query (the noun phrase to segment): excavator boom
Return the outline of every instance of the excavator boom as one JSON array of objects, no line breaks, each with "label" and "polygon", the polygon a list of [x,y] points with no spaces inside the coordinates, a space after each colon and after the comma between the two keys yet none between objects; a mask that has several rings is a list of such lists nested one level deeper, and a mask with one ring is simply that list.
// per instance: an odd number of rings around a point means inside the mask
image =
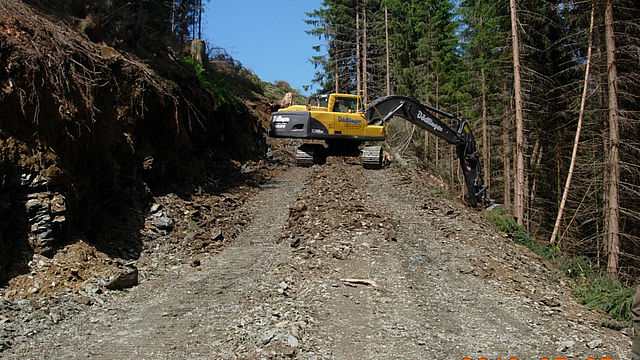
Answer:
[{"label": "excavator boom", "polygon": [[[483,175],[478,156],[475,139],[467,122],[451,114],[421,103],[410,97],[399,95],[392,95],[377,99],[368,105],[365,112],[368,125],[381,125],[394,116],[398,116],[435,135],[452,145],[456,146],[456,150],[469,194],[468,200],[472,206],[483,205],[489,202],[486,197],[486,187],[483,183]],[[457,121],[457,131],[453,130],[438,118],[435,114]]]}]

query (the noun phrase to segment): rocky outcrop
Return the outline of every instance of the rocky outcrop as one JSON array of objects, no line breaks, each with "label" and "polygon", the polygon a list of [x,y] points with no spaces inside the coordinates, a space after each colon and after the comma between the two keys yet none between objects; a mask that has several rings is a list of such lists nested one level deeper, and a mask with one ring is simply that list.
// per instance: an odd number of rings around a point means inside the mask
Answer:
[{"label": "rocky outcrop", "polygon": [[25,206],[27,216],[30,227],[29,238],[29,243],[36,253],[49,253],[54,249],[56,241],[63,234],[66,221],[66,208],[65,197],[61,194],[56,192],[46,191],[44,192],[37,192],[28,194],[26,199]]}]

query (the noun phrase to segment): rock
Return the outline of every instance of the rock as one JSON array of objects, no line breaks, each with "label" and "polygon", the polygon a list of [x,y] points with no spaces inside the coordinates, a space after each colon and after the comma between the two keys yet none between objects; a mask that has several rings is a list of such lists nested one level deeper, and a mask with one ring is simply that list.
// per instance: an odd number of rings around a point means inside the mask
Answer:
[{"label": "rock", "polygon": [[30,226],[29,240],[36,253],[43,253],[50,250],[55,241],[66,222],[66,209],[65,198],[62,194],[54,192],[35,192],[28,195],[25,204],[25,209],[27,213]]},{"label": "rock", "polygon": [[160,230],[170,231],[173,229],[174,223],[173,219],[171,219],[164,211],[160,211],[162,212],[157,213],[152,217],[151,221],[151,225],[152,225]]},{"label": "rock", "polygon": [[56,312],[50,312],[49,317],[52,323],[57,324],[61,319],[61,315]]},{"label": "rock", "polygon": [[295,337],[292,335],[288,335],[287,337],[287,341],[288,345],[295,349],[296,347],[297,349],[300,345],[299,340]]},{"label": "rock", "polygon": [[260,339],[260,343],[263,345],[266,345],[275,337],[276,331],[275,329],[271,329],[262,335]]},{"label": "rock", "polygon": [[106,288],[113,290],[121,290],[127,288],[132,287],[138,284],[138,271],[137,267],[132,269],[127,269],[121,272],[116,275],[106,284]]},{"label": "rock", "polygon": [[155,203],[151,206],[150,211],[150,213],[153,214],[157,213],[162,207],[162,205]]},{"label": "rock", "polygon": [[595,339],[593,340],[588,342],[586,345],[589,349],[594,349],[598,348],[602,346],[603,342],[601,339]]},{"label": "rock", "polygon": [[21,184],[22,186],[26,186],[30,184],[32,179],[33,175],[29,173],[24,173],[22,174],[21,175]]},{"label": "rock", "polygon": [[560,302],[555,299],[551,296],[546,296],[540,301],[544,304],[550,307],[557,307],[561,305]]},{"label": "rock", "polygon": [[222,231],[218,229],[214,229],[211,233],[211,239],[214,241],[220,241],[224,240],[224,235]]},{"label": "rock", "polygon": [[569,349],[575,345],[575,342],[570,340],[568,341],[559,342],[556,350],[559,352],[564,352]]}]

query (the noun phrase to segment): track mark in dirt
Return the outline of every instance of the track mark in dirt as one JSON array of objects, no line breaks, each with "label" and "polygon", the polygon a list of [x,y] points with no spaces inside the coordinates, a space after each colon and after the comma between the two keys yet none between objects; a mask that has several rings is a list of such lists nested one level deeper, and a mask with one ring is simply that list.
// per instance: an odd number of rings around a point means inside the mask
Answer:
[{"label": "track mark in dirt", "polygon": [[[277,293],[271,273],[278,264],[285,261],[290,251],[284,251],[276,243],[288,216],[289,207],[302,187],[307,169],[294,168],[264,186],[247,204],[247,210],[252,216],[252,221],[231,246],[220,253],[202,261],[202,265],[195,269],[185,265],[175,270],[175,274],[144,283],[122,296],[78,315],[45,333],[34,335],[28,342],[16,344],[2,355],[8,358],[101,358],[124,359],[152,358],[157,359],[197,358],[229,359],[240,353],[254,353],[261,340],[242,336],[243,327],[251,327],[252,322],[272,322],[288,316],[278,309],[269,307],[269,297]],[[297,339],[287,339],[287,346],[296,344]],[[242,320],[247,314],[252,314],[252,319]],[[295,351],[295,346],[280,351]]]}]

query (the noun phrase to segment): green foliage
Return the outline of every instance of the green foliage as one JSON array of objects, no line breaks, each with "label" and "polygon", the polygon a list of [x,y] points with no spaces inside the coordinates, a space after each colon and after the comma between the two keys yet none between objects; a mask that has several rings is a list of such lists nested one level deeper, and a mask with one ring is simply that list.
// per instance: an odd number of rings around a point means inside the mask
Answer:
[{"label": "green foliage", "polygon": [[204,69],[195,59],[190,56],[185,56],[182,60],[183,64],[192,69],[199,81],[201,87],[209,91],[219,100],[220,104],[233,104],[236,100],[235,96],[226,86],[224,77],[222,74]]},{"label": "green foliage", "polygon": [[547,246],[535,241],[522,226],[518,225],[514,219],[505,212],[501,207],[485,214],[486,219],[499,230],[504,232],[517,243],[525,246],[543,258],[550,261],[567,276],[573,280],[573,295],[580,303],[594,310],[601,310],[613,318],[622,321],[631,321],[630,307],[635,291],[628,287],[612,279],[604,273],[586,256],[567,257],[561,254],[558,246]]},{"label": "green foliage", "polygon": [[546,246],[534,240],[529,234],[525,228],[517,224],[514,218],[513,218],[506,213],[503,207],[501,207],[485,214],[489,222],[499,230],[505,233],[517,243],[525,246],[541,257],[548,260],[553,260],[557,259],[560,250],[555,246]]},{"label": "green foliage", "polygon": [[630,307],[635,293],[634,289],[628,287],[618,282],[613,280],[599,269],[586,257],[580,257],[579,261],[575,262],[566,260],[576,266],[569,266],[565,268],[565,273],[569,273],[576,277],[574,291],[574,295],[579,302],[594,310],[600,310],[606,313],[613,318],[622,321],[631,321],[632,317]]},{"label": "green foliage", "polygon": [[283,80],[279,80],[271,83],[264,82],[264,95],[268,98],[272,100],[280,100],[289,92],[294,93],[294,104],[303,105],[307,103],[307,98],[301,95],[297,89],[293,89],[287,82]]}]

